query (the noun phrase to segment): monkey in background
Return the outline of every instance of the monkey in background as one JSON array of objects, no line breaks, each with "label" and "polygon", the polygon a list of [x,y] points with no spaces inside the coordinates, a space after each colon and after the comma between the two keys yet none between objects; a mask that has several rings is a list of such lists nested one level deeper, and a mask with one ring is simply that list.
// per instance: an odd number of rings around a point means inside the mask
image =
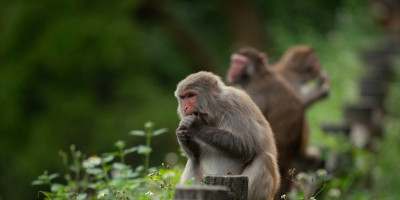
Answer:
[{"label": "monkey in background", "polygon": [[249,47],[245,47],[232,54],[230,67],[227,74],[227,78],[228,82],[238,85],[242,89],[250,96],[260,109],[270,124],[275,136],[277,142],[278,154],[278,160],[281,176],[281,188],[277,197],[278,198],[289,191],[292,182],[287,178],[288,170],[294,167],[294,162],[299,155],[303,154],[308,144],[309,134],[304,115],[304,106],[297,93],[285,79],[282,75],[268,66],[266,55],[256,49]]},{"label": "monkey in background", "polygon": [[[319,100],[328,96],[330,88],[330,80],[328,76],[323,72],[321,65],[318,60],[316,53],[312,47],[308,45],[297,45],[292,47],[287,50],[279,61],[273,65],[271,69],[282,75],[291,85],[298,93],[302,101],[304,106],[307,108],[314,103]],[[312,80],[318,80],[318,85],[309,92],[305,94],[302,94],[301,88]]]},{"label": "monkey in background", "polygon": [[280,176],[277,161],[277,151],[273,134],[269,124],[257,106],[245,92],[225,85],[219,77],[209,72],[199,72],[190,75],[178,83],[175,95],[178,100],[178,114],[181,120],[176,132],[179,143],[188,158],[180,183],[184,183],[193,177],[196,183],[201,183],[203,175],[222,175],[231,174],[244,175],[249,178],[248,193],[248,200],[270,200],[277,193],[280,183]]}]

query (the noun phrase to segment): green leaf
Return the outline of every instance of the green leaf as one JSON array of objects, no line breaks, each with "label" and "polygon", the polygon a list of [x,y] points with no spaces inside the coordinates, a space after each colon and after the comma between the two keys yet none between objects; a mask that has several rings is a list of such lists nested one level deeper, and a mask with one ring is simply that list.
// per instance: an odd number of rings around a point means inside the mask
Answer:
[{"label": "green leaf", "polygon": [[108,165],[104,167],[104,169],[107,173],[111,168],[112,170],[112,165]]},{"label": "green leaf", "polygon": [[130,135],[139,136],[145,136],[145,131],[141,130],[134,130],[129,133]]},{"label": "green leaf", "polygon": [[152,148],[144,145],[140,145],[139,147],[138,145],[138,154],[148,154],[152,152]]},{"label": "green leaf", "polygon": [[51,180],[56,178],[60,175],[57,173],[52,173],[54,174],[50,174],[48,177],[49,180]]},{"label": "green leaf", "polygon": [[65,187],[64,185],[56,183],[55,183],[51,185],[51,191],[54,192],[60,192],[64,191]]},{"label": "green leaf", "polygon": [[188,181],[186,181],[185,185],[194,185],[195,183],[195,182],[194,178],[189,179]]},{"label": "green leaf", "polygon": [[124,154],[127,154],[137,151],[138,148],[136,147],[131,147],[133,148],[126,149],[124,150]]},{"label": "green leaf", "polygon": [[119,152],[117,151],[113,152],[109,152],[105,153],[102,154],[103,158],[105,156],[118,156],[119,154]]},{"label": "green leaf", "polygon": [[78,168],[76,165],[70,165],[70,170],[74,172],[78,172],[79,169]]},{"label": "green leaf", "polygon": [[38,199],[40,195],[41,194],[46,197],[45,200],[50,199],[51,200],[50,196],[52,196],[52,193],[43,191],[39,191],[38,194]]},{"label": "green leaf", "polygon": [[128,179],[129,178],[135,178],[139,176],[140,174],[137,172],[131,172],[126,175]]},{"label": "green leaf", "polygon": [[128,187],[132,190],[133,190],[141,186],[141,182],[137,181],[138,182],[134,182],[130,184],[129,185]]},{"label": "green leaf", "polygon": [[45,184],[43,180],[34,180],[34,182],[33,180],[31,184],[34,185],[41,185]]},{"label": "green leaf", "polygon": [[86,193],[80,193],[82,194],[78,194],[76,198],[78,200],[82,200],[86,199],[87,195]]},{"label": "green leaf", "polygon": [[144,166],[142,165],[140,165],[136,167],[135,171],[138,172],[142,172],[144,170]]},{"label": "green leaf", "polygon": [[71,179],[71,175],[69,174],[65,174],[64,177],[66,180],[70,180]]},{"label": "green leaf", "polygon": [[98,174],[102,174],[102,170],[98,168],[89,168],[85,171],[89,174],[95,175]]},{"label": "green leaf", "polygon": [[155,130],[152,134],[152,136],[155,136],[160,135],[167,132],[169,130],[166,128],[160,128],[162,129]]},{"label": "green leaf", "polygon": [[113,168],[120,170],[123,170],[127,168],[127,166],[125,164],[116,162],[117,163],[113,163]]},{"label": "green leaf", "polygon": [[107,163],[113,160],[115,156],[110,154],[111,155],[106,155],[102,157],[102,161],[105,163]]}]

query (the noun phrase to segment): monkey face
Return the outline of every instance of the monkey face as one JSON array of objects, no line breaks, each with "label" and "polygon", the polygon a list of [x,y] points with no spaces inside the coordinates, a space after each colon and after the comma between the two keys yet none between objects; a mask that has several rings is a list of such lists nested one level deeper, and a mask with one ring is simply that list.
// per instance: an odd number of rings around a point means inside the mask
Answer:
[{"label": "monkey face", "polygon": [[287,66],[292,72],[296,73],[298,77],[302,82],[306,82],[312,79],[319,77],[321,72],[321,66],[317,58],[315,51],[312,49],[298,49],[294,51],[293,51],[289,62]]},{"label": "monkey face", "polygon": [[321,66],[316,56],[316,52],[312,51],[308,53],[306,58],[305,59],[303,67],[303,72],[306,80],[305,81],[319,77],[322,70],[321,71]]},{"label": "monkey face", "polygon": [[240,77],[243,73],[243,71],[248,65],[249,67],[250,62],[248,58],[246,56],[238,54],[233,54],[231,57],[231,61],[229,70],[227,76],[227,78],[228,82],[233,83],[235,83],[239,81]]},{"label": "monkey face", "polygon": [[194,115],[196,115],[197,117],[198,113],[196,109],[197,107],[197,105],[198,95],[196,91],[192,90],[187,90],[179,94],[180,102],[182,106],[182,112],[183,112],[185,116]]}]

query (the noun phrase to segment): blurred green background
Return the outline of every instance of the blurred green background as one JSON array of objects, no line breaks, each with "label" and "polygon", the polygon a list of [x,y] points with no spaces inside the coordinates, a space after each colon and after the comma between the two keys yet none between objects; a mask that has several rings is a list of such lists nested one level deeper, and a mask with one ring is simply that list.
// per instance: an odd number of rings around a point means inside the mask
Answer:
[{"label": "blurred green background", "polygon": [[[92,1],[88,0],[44,0],[38,1],[16,0],[1,0],[0,6],[0,199],[37,199],[38,186],[30,186],[31,181],[45,170],[52,172],[61,170],[61,162],[57,154],[58,150],[67,150],[71,144],[76,144],[77,148],[90,155],[112,150],[114,142],[122,138],[131,146],[144,142],[128,135],[129,130],[140,129],[147,120],[155,122],[157,128],[167,127],[169,133],[153,139],[152,144],[154,151],[151,158],[151,166],[158,166],[165,161],[164,156],[170,152],[179,152],[174,131],[179,121],[176,112],[177,103],[173,95],[176,84],[188,74],[201,70],[212,71],[224,77],[228,67],[230,54],[244,44],[252,45],[268,53],[270,62],[274,64],[288,47],[298,44],[313,44],[324,68],[332,78],[332,89],[330,97],[312,108],[308,113],[313,134],[312,145],[339,148],[334,138],[327,136],[318,129],[322,121],[340,122],[342,118],[342,106],[345,102],[358,101],[358,80],[363,73],[364,68],[359,56],[362,49],[374,49],[386,36],[374,17],[371,3],[363,0],[345,0],[329,1],[255,0],[251,1],[233,0],[204,1],[198,0],[183,1],[143,0]],[[399,168],[389,168],[400,162],[396,153],[398,143],[394,142],[393,149],[383,144],[391,154],[382,155],[382,169],[379,176],[394,188],[398,187]],[[366,196],[361,195],[357,198],[395,198],[399,191],[379,185]],[[391,113],[397,114],[390,121],[391,129],[398,131],[398,103],[396,96],[390,99]],[[133,165],[144,162],[142,156],[133,156],[127,161]],[[398,78],[394,93],[400,88]],[[384,176],[394,171],[398,176]],[[361,189],[351,194],[365,192]],[[400,141],[398,137],[389,141]]]}]

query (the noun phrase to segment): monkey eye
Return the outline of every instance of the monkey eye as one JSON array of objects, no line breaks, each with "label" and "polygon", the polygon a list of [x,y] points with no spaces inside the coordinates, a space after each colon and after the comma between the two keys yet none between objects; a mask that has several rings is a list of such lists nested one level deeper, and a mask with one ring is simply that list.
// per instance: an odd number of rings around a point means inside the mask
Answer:
[{"label": "monkey eye", "polygon": [[196,96],[197,94],[193,92],[188,92],[184,93],[180,95],[179,94],[179,98],[183,100],[183,99],[188,98],[192,98]]},{"label": "monkey eye", "polygon": [[188,93],[187,97],[188,95],[188,98],[191,98],[195,96],[196,95],[192,93]]},{"label": "monkey eye", "polygon": [[231,62],[235,64],[245,65],[245,62],[243,60],[235,59]]}]

